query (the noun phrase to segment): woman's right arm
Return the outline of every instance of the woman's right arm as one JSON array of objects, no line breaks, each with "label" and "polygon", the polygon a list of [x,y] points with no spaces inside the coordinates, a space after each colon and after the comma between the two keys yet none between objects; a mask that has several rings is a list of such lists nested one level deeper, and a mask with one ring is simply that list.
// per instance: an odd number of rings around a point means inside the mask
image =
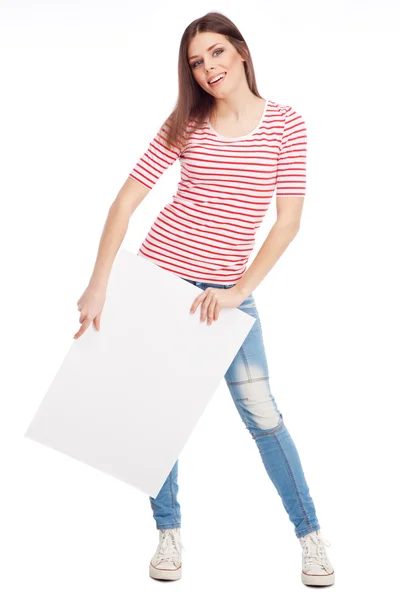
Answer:
[{"label": "woman's right arm", "polygon": [[81,313],[79,321],[81,326],[78,332],[74,335],[74,339],[78,338],[86,331],[93,319],[95,327],[99,331],[101,314],[105,301],[108,280],[115,257],[128,229],[129,221],[131,216],[150,190],[129,175],[111,206],[102,232],[95,264],[88,286],[77,303],[78,309]]}]

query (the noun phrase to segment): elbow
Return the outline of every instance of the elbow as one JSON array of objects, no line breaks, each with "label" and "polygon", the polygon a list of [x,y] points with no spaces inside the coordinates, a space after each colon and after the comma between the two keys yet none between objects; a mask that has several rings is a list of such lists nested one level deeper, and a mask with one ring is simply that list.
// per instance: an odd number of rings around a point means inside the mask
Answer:
[{"label": "elbow", "polygon": [[278,218],[276,222],[276,225],[290,235],[294,237],[296,236],[300,229],[300,221],[296,219],[297,220],[290,219],[290,220],[282,218]]},{"label": "elbow", "polygon": [[131,215],[145,198],[150,190],[147,186],[145,186],[132,177],[128,176],[128,177],[118,194],[116,198],[115,203],[128,209]]}]

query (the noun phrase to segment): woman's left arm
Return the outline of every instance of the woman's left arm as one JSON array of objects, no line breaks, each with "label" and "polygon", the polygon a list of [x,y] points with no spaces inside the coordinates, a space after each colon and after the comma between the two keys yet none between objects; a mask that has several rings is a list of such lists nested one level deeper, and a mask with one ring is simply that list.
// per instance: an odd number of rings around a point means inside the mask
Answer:
[{"label": "woman's left arm", "polygon": [[242,294],[244,299],[248,297],[266,276],[297,234],[300,227],[300,223],[304,200],[304,196],[276,196],[277,215],[277,219],[252,263],[234,287]]}]

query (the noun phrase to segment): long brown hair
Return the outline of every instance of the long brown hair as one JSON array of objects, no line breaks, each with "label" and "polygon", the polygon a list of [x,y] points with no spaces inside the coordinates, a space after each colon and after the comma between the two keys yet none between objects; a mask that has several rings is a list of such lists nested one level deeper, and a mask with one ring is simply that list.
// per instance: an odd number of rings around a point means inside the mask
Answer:
[{"label": "long brown hair", "polygon": [[168,145],[182,147],[189,122],[193,121],[195,128],[212,115],[215,109],[215,98],[202,89],[193,76],[188,59],[188,47],[190,42],[198,33],[208,31],[223,34],[245,60],[244,67],[247,80],[250,90],[257,96],[261,98],[257,88],[253,64],[249,49],[241,33],[231,20],[220,12],[209,12],[189,24],[182,36],[179,50],[178,63],[178,99],[172,112],[168,117],[161,128],[166,130],[165,140]]}]

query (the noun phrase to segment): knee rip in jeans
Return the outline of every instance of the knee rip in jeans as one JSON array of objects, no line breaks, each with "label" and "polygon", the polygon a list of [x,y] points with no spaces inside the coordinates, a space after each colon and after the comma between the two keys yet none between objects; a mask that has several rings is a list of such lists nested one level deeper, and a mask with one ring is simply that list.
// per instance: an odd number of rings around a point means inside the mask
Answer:
[{"label": "knee rip in jeans", "polygon": [[277,408],[275,400],[271,392],[269,384],[269,377],[260,377],[258,378],[234,383],[234,385],[240,386],[240,398],[236,401],[249,416],[246,425],[259,429],[261,433],[251,434],[255,437],[272,433],[276,431],[281,425],[282,416]]}]

